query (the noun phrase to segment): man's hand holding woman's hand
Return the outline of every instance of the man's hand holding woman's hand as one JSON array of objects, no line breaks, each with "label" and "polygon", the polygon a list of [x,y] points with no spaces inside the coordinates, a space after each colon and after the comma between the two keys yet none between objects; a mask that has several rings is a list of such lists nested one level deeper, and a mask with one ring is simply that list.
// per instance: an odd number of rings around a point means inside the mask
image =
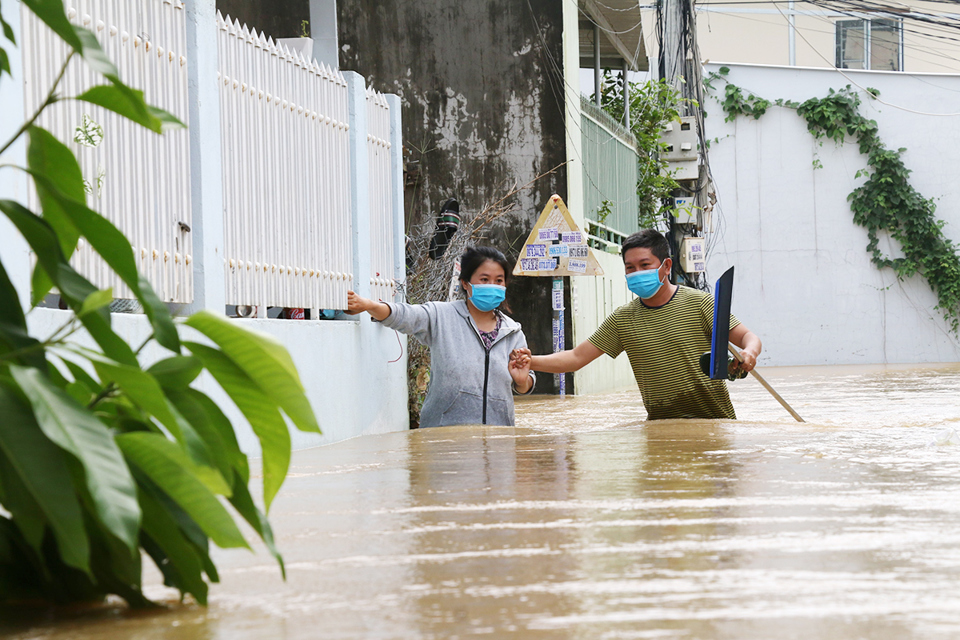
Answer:
[{"label": "man's hand holding woman's hand", "polygon": [[531,353],[529,349],[521,348],[511,352],[509,366],[509,370],[515,386],[520,393],[525,393],[529,391],[533,383],[530,375]]}]

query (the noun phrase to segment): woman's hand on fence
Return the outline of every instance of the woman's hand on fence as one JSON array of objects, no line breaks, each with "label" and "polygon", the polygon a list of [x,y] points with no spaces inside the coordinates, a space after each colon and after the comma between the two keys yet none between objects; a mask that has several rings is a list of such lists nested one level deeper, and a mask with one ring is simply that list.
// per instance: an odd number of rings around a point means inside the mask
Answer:
[{"label": "woman's hand on fence", "polygon": [[352,291],[348,291],[348,304],[346,314],[353,315],[363,312],[368,312],[375,320],[382,321],[391,315],[391,308],[386,303],[371,300],[358,295]]},{"label": "woman's hand on fence", "polygon": [[362,297],[352,291],[348,291],[348,304],[346,313],[352,315],[367,311],[372,307],[373,301]]}]

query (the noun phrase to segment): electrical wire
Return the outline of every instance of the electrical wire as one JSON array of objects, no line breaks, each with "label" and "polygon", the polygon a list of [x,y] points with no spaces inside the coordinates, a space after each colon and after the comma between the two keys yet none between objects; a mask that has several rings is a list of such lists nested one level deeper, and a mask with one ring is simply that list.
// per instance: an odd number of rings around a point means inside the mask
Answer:
[{"label": "electrical wire", "polygon": [[[637,23],[627,29],[620,31],[610,29],[601,25],[580,6],[577,0],[568,0],[574,3],[578,10],[584,17],[603,31],[613,35],[622,35],[633,32],[642,25],[642,21],[638,18]],[[626,10],[637,10],[639,13],[639,5]]]},{"label": "electrical wire", "polygon": [[[858,87],[880,103],[893,108],[918,115],[937,117],[951,117],[960,116],[960,112],[952,113],[934,113],[924,112],[893,104],[882,99],[868,88],[864,87],[848,75],[841,69],[834,66],[833,69],[845,78],[852,84]],[[806,38],[801,31],[797,31],[797,35],[801,37],[814,52],[826,62],[832,66],[832,63],[823,56]],[[778,6],[777,8],[786,20],[786,17]]]},{"label": "electrical wire", "polygon": [[[566,94],[579,95],[579,91],[574,91],[565,78],[562,69],[553,56],[544,38],[543,32],[532,6],[530,0],[526,1],[540,41],[540,49],[548,66],[547,77],[554,95],[557,107],[566,130],[569,125],[566,116]],[[574,152],[581,165],[581,169],[595,189],[602,194],[606,193],[594,179],[576,146],[574,146]],[[581,138],[584,134],[583,129],[578,123],[574,124]],[[618,205],[624,204],[622,200],[611,200]],[[603,145],[612,143],[614,139],[612,138]],[[556,85],[559,80],[559,87]]]},{"label": "electrical wire", "polygon": [[387,361],[389,365],[397,362],[403,357],[404,353],[403,345],[398,333],[395,329],[395,333],[400,347],[400,355],[396,359]]},{"label": "electrical wire", "polygon": [[[936,58],[960,62],[960,58],[954,57],[931,48],[903,42],[903,49],[918,54],[926,54]],[[808,27],[795,27],[809,33],[834,36],[836,23],[827,17],[806,13],[798,15],[818,20],[830,26],[830,30],[815,29]],[[716,13],[731,18],[758,23],[767,26],[771,26],[768,21],[753,18],[737,13],[731,13],[713,10],[705,14]],[[926,64],[941,67],[946,70],[953,71],[957,69],[957,65],[948,65],[927,59],[923,60]],[[912,32],[919,35],[926,35],[921,32]],[[776,15],[774,12],[769,15]],[[831,67],[836,65],[831,63]]]}]

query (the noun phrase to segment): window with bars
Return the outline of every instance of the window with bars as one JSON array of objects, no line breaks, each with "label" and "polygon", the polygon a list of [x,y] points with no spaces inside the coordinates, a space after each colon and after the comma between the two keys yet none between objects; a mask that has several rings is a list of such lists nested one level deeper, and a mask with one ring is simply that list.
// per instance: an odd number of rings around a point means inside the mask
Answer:
[{"label": "window with bars", "polygon": [[897,71],[903,71],[903,60],[902,25],[900,20],[890,19],[857,19],[837,21],[836,26],[836,64],[837,68]]}]

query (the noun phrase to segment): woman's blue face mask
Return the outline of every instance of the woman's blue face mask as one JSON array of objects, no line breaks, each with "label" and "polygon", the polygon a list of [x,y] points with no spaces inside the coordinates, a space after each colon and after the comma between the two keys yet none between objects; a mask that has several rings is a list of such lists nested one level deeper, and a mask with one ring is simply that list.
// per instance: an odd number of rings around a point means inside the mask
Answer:
[{"label": "woman's blue face mask", "polygon": [[627,274],[626,278],[629,290],[642,299],[647,299],[653,297],[660,289],[663,285],[659,273],[659,267],[653,269],[638,271]]},{"label": "woman's blue face mask", "polygon": [[493,284],[476,284],[470,283],[471,292],[469,298],[470,302],[479,310],[485,312],[493,311],[504,301],[506,288],[505,286]]}]

